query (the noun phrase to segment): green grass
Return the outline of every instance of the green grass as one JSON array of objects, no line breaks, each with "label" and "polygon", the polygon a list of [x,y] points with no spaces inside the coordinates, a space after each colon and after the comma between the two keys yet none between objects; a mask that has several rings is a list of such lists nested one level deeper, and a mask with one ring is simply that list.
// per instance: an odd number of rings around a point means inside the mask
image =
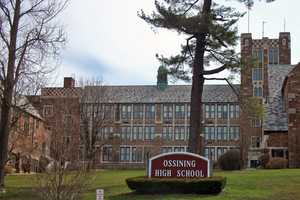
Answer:
[{"label": "green grass", "polygon": [[[217,172],[215,175],[227,177],[227,184],[224,191],[220,194],[214,196],[174,194],[166,195],[140,195],[132,193],[127,187],[124,180],[129,177],[140,176],[146,173],[142,170],[102,170],[96,173],[92,188],[85,193],[85,200],[95,200],[95,188],[101,188],[105,190],[105,200],[153,200],[157,199],[162,200],[274,200],[300,200],[300,169],[286,169],[284,170],[249,170],[229,172]],[[7,192],[4,196],[0,196],[0,200],[34,200],[38,199],[36,195],[33,191],[34,175],[11,175],[6,178]]]}]

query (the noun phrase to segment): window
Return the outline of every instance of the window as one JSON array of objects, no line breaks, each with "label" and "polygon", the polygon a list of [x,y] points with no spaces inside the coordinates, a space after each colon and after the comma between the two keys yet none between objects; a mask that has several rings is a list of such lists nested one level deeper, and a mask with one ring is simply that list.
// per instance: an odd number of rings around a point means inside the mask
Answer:
[{"label": "window", "polygon": [[251,148],[260,148],[260,137],[256,136],[251,136]]},{"label": "window", "polygon": [[141,162],[143,161],[142,154],[143,156],[142,148],[134,147],[132,147],[132,151],[131,155],[132,154],[131,158],[132,162]]},{"label": "window", "polygon": [[189,120],[190,116],[190,105],[188,103],[187,108],[187,117]]},{"label": "window", "polygon": [[215,118],[215,105],[205,105],[205,118]]},{"label": "window", "polygon": [[112,120],[114,117],[114,109],[113,105],[109,104],[105,104],[107,105],[104,105],[104,119],[108,120]]},{"label": "window", "polygon": [[208,140],[214,140],[215,138],[215,127],[210,126],[208,127],[204,127],[204,131],[205,139]]},{"label": "window", "polygon": [[163,117],[164,121],[172,121],[173,117],[173,105],[163,105]]},{"label": "window", "polygon": [[217,106],[218,110],[218,118],[221,119],[226,119],[228,117],[227,106],[228,105],[219,105]]},{"label": "window", "polygon": [[272,156],[273,157],[279,157],[284,158],[284,149],[273,149],[271,150]]},{"label": "window", "polygon": [[225,148],[222,147],[218,147],[217,150],[217,159],[219,159],[225,152]]},{"label": "window", "polygon": [[278,58],[279,60],[278,52],[278,48],[270,48],[269,51],[269,62],[270,66],[272,64],[278,64]]},{"label": "window", "polygon": [[209,159],[214,160],[216,160],[215,153],[215,147],[211,147],[210,149],[209,147]]},{"label": "window", "polygon": [[131,105],[122,105],[122,109],[121,116],[122,120],[130,120],[131,118],[131,114],[132,110],[131,109]]},{"label": "window", "polygon": [[190,132],[190,127],[186,127],[186,140],[189,140]]},{"label": "window", "polygon": [[184,119],[185,117],[185,106],[183,105],[175,105],[175,118],[178,119]]},{"label": "window", "polygon": [[239,118],[240,110],[239,105],[237,105],[231,104],[229,108],[230,112],[229,110],[229,115],[232,120],[234,118],[237,119]]},{"label": "window", "polygon": [[230,127],[229,130],[229,140],[239,140],[240,134],[240,128],[238,127]]},{"label": "window", "polygon": [[53,105],[44,105],[43,110],[43,116],[46,117],[51,117],[53,114]]},{"label": "window", "polygon": [[161,153],[168,153],[173,151],[172,148],[173,147],[161,147]]},{"label": "window", "polygon": [[132,139],[135,140],[143,140],[143,127],[139,126],[137,127],[133,127]]},{"label": "window", "polygon": [[151,127],[147,126],[149,127],[145,127],[145,138],[144,136],[145,140],[153,140],[155,135],[155,131],[154,127]]},{"label": "window", "polygon": [[164,140],[169,140],[169,141],[173,139],[173,128],[171,127],[163,127],[162,138]]},{"label": "window", "polygon": [[263,95],[263,90],[261,86],[254,86],[253,89],[253,96],[258,97],[262,97]]},{"label": "window", "polygon": [[175,140],[184,140],[185,138],[185,131],[184,127],[175,127]]},{"label": "window", "polygon": [[98,135],[101,134],[101,139],[105,140],[110,138],[113,134],[113,127],[102,127],[101,129],[101,133],[98,133]]},{"label": "window", "polygon": [[262,68],[253,68],[252,71],[252,81],[259,81],[263,80],[263,72]]},{"label": "window", "polygon": [[255,49],[253,50],[253,54],[254,60],[255,58],[259,65],[260,64],[263,62],[263,50],[261,49]]},{"label": "window", "polygon": [[121,139],[124,140],[130,140],[131,138],[131,127],[121,127]]},{"label": "window", "polygon": [[185,147],[181,147],[183,146],[179,147],[174,147],[174,152],[185,152]]},{"label": "window", "polygon": [[104,146],[102,152],[102,160],[105,161],[112,161],[112,147]]},{"label": "window", "polygon": [[207,148],[204,148],[204,157],[209,158],[209,148],[205,147]]},{"label": "window", "polygon": [[253,119],[252,122],[252,128],[260,128],[262,125],[262,121],[259,119]]},{"label": "window", "polygon": [[130,161],[130,147],[120,147],[120,161],[124,161],[122,162],[126,161]]},{"label": "window", "polygon": [[228,139],[227,128],[228,127],[217,127],[217,139],[220,140],[227,140]]},{"label": "window", "polygon": [[139,104],[135,105],[133,105],[133,118],[136,119],[143,119],[143,105]]},{"label": "window", "polygon": [[145,114],[145,118],[148,119],[155,119],[155,105],[153,104],[147,104],[145,107],[146,112]]}]

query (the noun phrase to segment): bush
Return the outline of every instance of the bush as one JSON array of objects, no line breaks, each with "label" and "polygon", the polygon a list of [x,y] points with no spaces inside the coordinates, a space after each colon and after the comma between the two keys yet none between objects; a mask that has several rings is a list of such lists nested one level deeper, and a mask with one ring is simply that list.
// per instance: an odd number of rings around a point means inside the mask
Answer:
[{"label": "bush", "polygon": [[126,182],[129,188],[139,193],[145,194],[158,193],[186,193],[209,194],[215,194],[220,193],[226,184],[226,178],[222,177],[203,178],[199,179],[166,179],[156,178],[140,177],[136,177],[127,179],[126,178]]},{"label": "bush", "polygon": [[265,169],[270,160],[270,158],[269,154],[265,154],[259,157],[260,166]]},{"label": "bush", "polygon": [[240,170],[242,166],[241,160],[240,157],[240,152],[237,150],[230,150],[228,151],[220,157],[218,161],[220,169],[225,170]]},{"label": "bush", "polygon": [[4,173],[7,174],[12,174],[14,172],[14,168],[10,165],[5,165],[4,169]]},{"label": "bush", "polygon": [[288,160],[284,158],[274,158],[272,159],[267,163],[266,168],[269,169],[280,169],[287,168],[288,164]]}]

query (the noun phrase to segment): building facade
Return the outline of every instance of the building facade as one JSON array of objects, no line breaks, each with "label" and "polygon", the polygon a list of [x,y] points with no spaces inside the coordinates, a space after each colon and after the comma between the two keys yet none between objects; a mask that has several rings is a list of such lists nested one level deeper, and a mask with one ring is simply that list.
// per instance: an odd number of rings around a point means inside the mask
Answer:
[{"label": "building facade", "polygon": [[[203,114],[203,130],[199,134],[205,138],[204,156],[216,162],[220,156],[230,149],[240,149],[245,166],[256,168],[259,164],[259,157],[266,153],[273,157],[288,158],[290,167],[300,167],[299,160],[300,147],[299,140],[299,98],[299,67],[291,66],[290,33],[280,33],[277,39],[264,38],[259,40],[253,39],[251,34],[242,34],[241,41],[241,48],[243,64],[241,72],[241,85],[204,85],[202,110]],[[157,85],[135,86],[88,86],[94,91],[105,94],[101,101],[89,101],[88,105],[92,107],[100,103],[107,114],[96,131],[95,156],[95,166],[100,167],[144,167],[148,158],[156,154],[174,151],[188,151],[187,146],[189,135],[190,101],[191,85],[168,85],[167,78],[161,74],[164,70],[160,67]],[[54,131],[65,125],[66,118],[72,119],[73,132],[66,137],[73,148],[73,152],[78,152],[76,159],[82,160],[80,133],[82,129],[80,106],[88,102],[82,102],[80,97],[84,89],[75,87],[73,78],[65,78],[64,88],[43,88],[39,100],[40,110],[47,122],[48,129]],[[263,109],[263,114],[256,116],[249,114],[248,109],[249,105],[245,100],[256,98]]]}]

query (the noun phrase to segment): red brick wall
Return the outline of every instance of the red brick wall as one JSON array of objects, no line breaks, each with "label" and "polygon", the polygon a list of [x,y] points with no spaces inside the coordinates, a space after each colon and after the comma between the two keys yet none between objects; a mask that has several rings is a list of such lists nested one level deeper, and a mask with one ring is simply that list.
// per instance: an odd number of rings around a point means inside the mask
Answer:
[{"label": "red brick wall", "polygon": [[285,96],[284,101],[285,99],[286,110],[288,113],[288,136],[289,158],[289,166],[292,167],[300,167],[300,64],[298,64],[294,69],[288,76],[286,83],[285,81],[285,85],[284,92]]}]

